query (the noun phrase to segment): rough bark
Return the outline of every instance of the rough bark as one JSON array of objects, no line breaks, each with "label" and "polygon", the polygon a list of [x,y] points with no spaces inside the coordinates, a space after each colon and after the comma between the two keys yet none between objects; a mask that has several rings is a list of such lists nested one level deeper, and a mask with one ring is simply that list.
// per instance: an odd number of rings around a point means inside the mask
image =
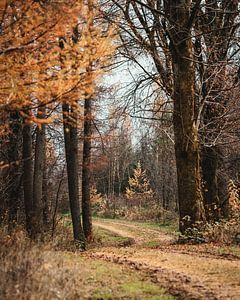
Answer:
[{"label": "rough bark", "polygon": [[[207,221],[216,220],[219,218],[219,205],[218,188],[218,184],[217,171],[220,159],[219,158],[219,150],[217,146],[212,146],[211,144],[213,136],[210,137],[208,132],[210,128],[208,128],[210,123],[213,131],[215,126],[212,122],[213,120],[213,110],[211,109],[211,105],[205,104],[205,108],[202,115],[202,123],[203,127],[206,126],[204,131],[200,132],[201,144],[202,144],[200,153],[201,161],[203,192],[204,205],[206,216]],[[201,38],[197,38],[195,42],[195,53],[198,58],[198,68],[201,82],[202,83],[200,96],[205,100],[208,95],[210,91],[207,82],[211,75],[211,71],[208,75],[203,64],[203,52]]]},{"label": "rough bark", "polygon": [[76,116],[72,110],[71,115],[71,121],[69,118],[70,110],[70,106],[65,103],[62,107],[63,112],[64,128],[64,138],[66,159],[68,179],[68,185],[70,206],[73,229],[74,240],[80,244],[82,248],[85,248],[85,239],[84,234],[82,229],[80,212],[79,193],[78,168],[78,142],[77,127],[77,123],[73,124],[72,121],[73,115],[75,118],[75,123],[77,120]]},{"label": "rough bark", "polygon": [[198,132],[196,124],[195,81],[195,71],[193,61],[193,47],[189,25],[191,1],[185,1],[175,0],[173,1],[165,1],[166,8],[168,12],[170,26],[170,30],[172,63],[172,67],[174,75],[174,109],[173,116],[175,139],[175,150],[177,171],[178,183],[178,193],[180,217],[180,231],[184,232],[189,228],[193,227],[196,222],[205,221],[205,216],[203,204],[203,198],[201,190],[200,160],[199,155],[199,149]]},{"label": "rough bark", "polygon": [[219,208],[218,185],[217,175],[218,163],[218,156],[217,149],[214,147],[203,147],[201,154],[201,161],[202,171],[203,185],[204,207],[205,207],[206,217],[208,221],[214,220],[218,220],[219,218]]},{"label": "rough bark", "polygon": [[[197,27],[203,34],[205,44],[207,52],[207,66],[200,63],[200,74],[203,83],[202,96],[206,101],[203,117],[203,124],[206,128],[201,140],[204,140],[201,153],[201,159],[202,173],[204,188],[204,202],[206,213],[207,221],[215,221],[219,219],[221,206],[220,202],[224,203],[226,199],[222,195],[227,195],[227,183],[219,186],[217,172],[221,163],[221,148],[217,145],[212,145],[213,141],[217,138],[222,129],[223,121],[220,117],[223,115],[226,104],[226,100],[222,94],[223,87],[223,83],[225,79],[226,61],[228,50],[231,45],[230,41],[236,29],[234,25],[235,19],[238,14],[238,1],[232,0],[220,2],[220,10],[216,1],[208,0],[204,13],[203,11],[198,20]],[[199,54],[202,55],[202,48]]]},{"label": "rough bark", "polygon": [[33,225],[32,220],[33,198],[33,176],[32,147],[32,140],[31,125],[29,124],[25,124],[24,123],[22,132],[23,140],[23,156],[22,154],[23,162],[23,179],[24,201],[25,208],[26,222],[26,228],[29,235],[30,236],[32,235],[32,231]]},{"label": "rough bark", "polygon": [[17,216],[20,204],[20,197],[19,199],[20,194],[21,176],[20,160],[20,156],[21,134],[21,124],[20,117],[18,112],[11,112],[9,121],[10,123],[10,129],[11,131],[9,135],[8,146],[8,152],[7,150],[9,167],[8,172],[9,181],[8,185],[8,220],[9,230],[13,229],[17,222]]},{"label": "rough bark", "polygon": [[[83,149],[82,176],[82,208],[83,228],[85,236],[88,241],[92,241],[92,219],[91,212],[90,193],[91,165],[91,144],[92,132],[91,128],[92,120],[92,103],[93,91],[92,64],[92,49],[90,49],[88,65],[86,69],[89,79],[89,90],[86,94],[84,105],[84,126]],[[92,0],[87,0],[88,10],[88,32],[90,39],[94,39],[93,32],[93,18],[94,20],[93,10],[94,8]]]},{"label": "rough bark", "polygon": [[90,98],[86,98],[84,105],[84,133],[83,150],[82,173],[82,209],[83,227],[84,233],[87,240],[92,240],[92,223],[91,208],[90,196],[90,192],[91,166],[91,144],[92,132],[91,128],[92,118],[92,101]]},{"label": "rough bark", "polygon": [[43,225],[45,230],[48,230],[50,225],[50,210],[48,196],[48,182],[47,173],[46,156],[46,142],[44,152],[45,152],[44,165],[43,176],[42,191],[43,195],[42,193],[43,212]]},{"label": "rough bark", "polygon": [[[36,132],[35,155],[34,164],[33,187],[33,223],[32,236],[38,237],[42,233],[43,229],[43,220],[42,216],[43,212],[43,204],[42,200],[43,192],[43,175],[44,171],[45,151],[45,124],[41,125],[37,125]],[[44,117],[45,111],[45,107],[40,107],[38,113],[38,117],[40,118]]]}]

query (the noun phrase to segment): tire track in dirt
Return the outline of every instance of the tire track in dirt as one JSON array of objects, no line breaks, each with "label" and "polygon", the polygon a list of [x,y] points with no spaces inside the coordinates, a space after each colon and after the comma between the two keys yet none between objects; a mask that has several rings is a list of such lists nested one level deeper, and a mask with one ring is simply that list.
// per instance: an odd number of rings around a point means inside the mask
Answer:
[{"label": "tire track in dirt", "polygon": [[[222,257],[208,255],[206,256],[202,253],[187,252],[182,250],[172,249],[171,241],[173,241],[173,237],[163,233],[150,229],[150,231],[144,227],[143,231],[140,226],[128,224],[107,221],[96,221],[95,225],[119,235],[130,238],[135,240],[136,244],[130,247],[124,248],[104,247],[99,251],[88,253],[92,257],[102,259],[125,265],[134,269],[142,271],[154,281],[158,283],[179,299],[212,299],[223,300],[227,299],[236,300],[240,299],[240,263],[239,259],[226,259]],[[162,244],[160,249],[148,249],[141,247],[142,243],[152,239],[155,235]]]},{"label": "tire track in dirt", "polygon": [[184,300],[202,300],[206,299],[213,300],[221,300],[228,299],[237,300],[240,298],[229,298],[224,295],[218,295],[211,289],[205,286],[200,282],[192,279],[191,277],[179,272],[175,272],[164,268],[156,267],[149,266],[148,264],[129,259],[125,257],[118,256],[114,254],[108,254],[104,252],[97,252],[88,254],[89,257],[97,259],[103,259],[103,260],[126,266],[130,268],[143,273],[146,277],[151,279],[155,283],[159,283],[159,285],[168,291],[172,295],[177,299]]}]

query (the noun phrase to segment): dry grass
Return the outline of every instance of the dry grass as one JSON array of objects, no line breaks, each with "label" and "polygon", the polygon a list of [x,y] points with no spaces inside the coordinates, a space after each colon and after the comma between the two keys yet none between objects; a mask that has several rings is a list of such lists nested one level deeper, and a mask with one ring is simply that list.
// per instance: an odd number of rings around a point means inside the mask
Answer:
[{"label": "dry grass", "polygon": [[152,203],[152,204],[153,205],[144,207],[136,206],[126,206],[122,205],[122,206],[115,209],[111,208],[104,207],[104,209],[95,212],[96,217],[105,218],[115,218],[124,220],[135,221],[148,221],[162,223],[167,223],[165,224],[171,223],[177,220],[178,219],[177,214],[171,211],[163,209],[162,207],[157,204]]},{"label": "dry grass", "polygon": [[207,238],[209,242],[218,242],[220,243],[229,245],[234,244],[240,244],[240,215],[237,217],[235,217],[228,220],[222,220],[213,224],[207,224],[204,231],[203,235]]},{"label": "dry grass", "polygon": [[22,298],[27,299],[32,293],[36,288],[38,284],[36,277],[37,273],[42,266],[44,261],[41,252],[40,248],[30,242],[26,237],[23,231],[18,230],[10,236],[6,235],[4,231],[0,231],[0,238],[1,242],[0,247],[0,278],[1,284],[0,295],[0,299],[13,299]]},{"label": "dry grass", "polygon": [[115,299],[174,299],[166,294],[161,288],[135,272],[108,262],[100,261],[85,257],[79,252],[62,251],[57,250],[65,245],[68,249],[70,248],[74,249],[74,245],[71,241],[70,228],[63,231],[50,243],[44,244],[32,243],[25,235],[23,231],[18,230],[10,236],[3,231],[0,231],[0,299],[12,300],[39,299]]},{"label": "dry grass", "polygon": [[13,299],[75,299],[79,292],[74,287],[74,280],[77,280],[74,276],[74,270],[64,267],[64,260],[52,249],[59,247],[61,241],[65,241],[63,245],[74,248],[74,244],[68,238],[69,235],[61,234],[60,240],[56,239],[51,243],[33,243],[28,239],[22,230],[18,229],[11,236],[6,234],[3,230],[0,233],[0,238],[1,242],[0,247],[0,299],[12,300]]}]

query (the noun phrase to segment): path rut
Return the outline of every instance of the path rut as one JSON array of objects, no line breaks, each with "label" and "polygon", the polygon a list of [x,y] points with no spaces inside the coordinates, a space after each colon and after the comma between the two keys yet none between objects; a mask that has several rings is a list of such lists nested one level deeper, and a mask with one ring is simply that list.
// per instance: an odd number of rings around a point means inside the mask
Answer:
[{"label": "path rut", "polygon": [[[112,232],[121,236],[128,237],[135,240],[135,244],[127,247],[103,247],[102,249],[88,253],[92,257],[126,265],[132,268],[143,272],[154,281],[158,282],[162,286],[179,299],[219,299],[223,300],[227,299],[236,300],[240,300],[240,260],[236,258],[229,259],[218,256],[204,256],[196,252],[190,251],[186,248],[186,253],[177,250],[172,244],[174,237],[159,230],[155,230],[141,227],[140,225],[132,224],[122,221],[96,220],[93,225]],[[145,248],[143,243],[154,240],[159,241],[161,245],[160,249],[153,249]]]}]

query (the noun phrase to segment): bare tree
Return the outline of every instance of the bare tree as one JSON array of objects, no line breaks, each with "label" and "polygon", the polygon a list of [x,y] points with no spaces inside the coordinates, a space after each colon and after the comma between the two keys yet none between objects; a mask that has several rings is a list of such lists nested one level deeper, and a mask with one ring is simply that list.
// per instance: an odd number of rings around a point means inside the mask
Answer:
[{"label": "bare tree", "polygon": [[113,1],[121,13],[124,20],[120,23],[120,35],[123,41],[125,53],[136,61],[136,50],[131,50],[129,46],[133,43],[137,44],[139,51],[144,51],[153,61],[158,75],[155,80],[160,87],[165,91],[165,97],[171,97],[173,100],[173,118],[175,138],[175,150],[178,181],[178,193],[180,216],[180,229],[183,233],[188,227],[192,227],[198,221],[205,221],[205,218],[201,188],[200,157],[197,120],[198,116],[195,93],[195,83],[194,52],[192,38],[192,30],[196,16],[195,14],[200,2],[196,3],[194,9],[192,9],[192,1],[159,1],[155,2],[151,1]]},{"label": "bare tree", "polygon": [[[223,188],[224,184],[218,185],[218,172],[222,163],[223,150],[221,145],[225,126],[229,122],[226,112],[226,108],[230,104],[228,92],[233,81],[233,76],[230,75],[229,69],[233,63],[238,51],[234,50],[239,25],[237,24],[238,10],[238,1],[206,1],[205,5],[199,9],[198,16],[194,27],[196,36],[195,43],[195,57],[198,62],[197,69],[199,73],[200,84],[199,99],[200,97],[199,105],[202,105],[202,121],[201,142],[202,146],[201,157],[201,161],[204,189],[204,202],[206,214],[208,220],[216,220],[219,218],[220,206],[224,200],[219,190]],[[227,192],[227,184],[225,184],[225,195]]]},{"label": "bare tree", "polygon": [[[238,46],[233,50],[239,25],[237,21],[238,15],[238,1],[145,1],[137,0],[115,1],[107,1],[109,7],[107,18],[114,22],[113,17],[121,17],[119,23],[119,34],[123,45],[119,49],[119,54],[136,64],[146,74],[136,82],[134,93],[148,82],[158,86],[159,96],[165,100],[164,104],[159,105],[157,111],[173,111],[173,118],[175,137],[175,148],[178,177],[178,184],[180,216],[180,222],[183,223],[182,231],[197,220],[205,220],[203,206],[204,202],[208,220],[218,218],[219,212],[219,200],[217,178],[218,165],[220,161],[221,151],[216,142],[223,131],[226,121],[222,119],[226,113],[226,90],[221,87],[222,81],[226,79],[226,72],[229,66],[229,60],[238,54]],[[143,105],[143,100],[132,96],[134,108],[140,111],[150,107],[149,103],[153,100],[150,94],[144,101],[148,104]],[[155,103],[152,104],[153,119],[157,120],[156,116]],[[191,219],[190,224],[184,223],[183,219]],[[202,192],[202,178],[203,174],[204,189]],[[144,61],[147,57],[149,61],[148,65]],[[187,207],[193,207],[192,213]],[[148,67],[154,64],[152,70]],[[201,134],[199,137],[199,128],[201,128]]]}]

